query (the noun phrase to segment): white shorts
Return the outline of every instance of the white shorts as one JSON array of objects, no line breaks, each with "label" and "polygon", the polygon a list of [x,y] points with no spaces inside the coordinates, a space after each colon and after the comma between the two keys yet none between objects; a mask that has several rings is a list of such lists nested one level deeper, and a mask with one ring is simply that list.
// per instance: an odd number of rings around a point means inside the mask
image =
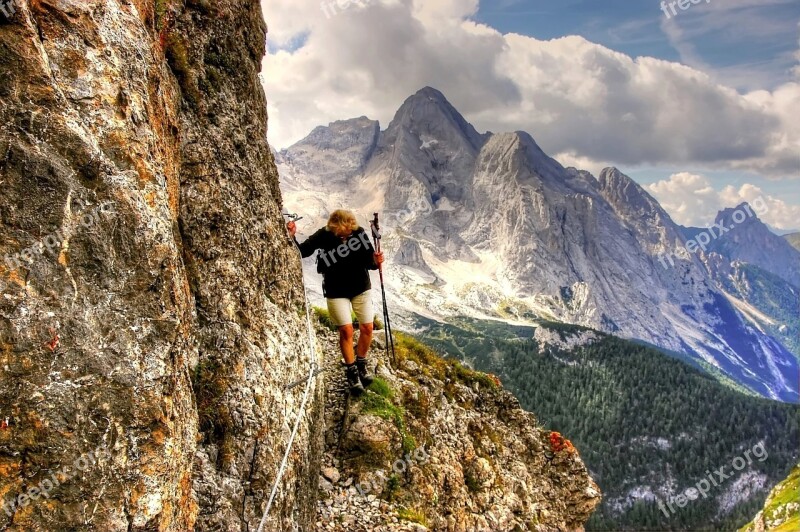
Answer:
[{"label": "white shorts", "polygon": [[344,298],[339,298],[327,299],[327,306],[330,317],[333,322],[337,327],[352,324],[351,307],[358,320],[359,324],[373,323],[375,314],[370,289],[350,299]]}]

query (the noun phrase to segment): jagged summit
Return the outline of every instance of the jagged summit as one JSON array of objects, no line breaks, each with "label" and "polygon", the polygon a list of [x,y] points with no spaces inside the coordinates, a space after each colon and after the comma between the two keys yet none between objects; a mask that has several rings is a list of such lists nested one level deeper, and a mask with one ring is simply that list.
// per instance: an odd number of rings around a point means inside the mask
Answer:
[{"label": "jagged summit", "polygon": [[651,196],[641,185],[615,167],[608,167],[601,171],[598,179],[601,195],[619,212],[628,215],[637,215],[651,217],[659,217],[663,223],[672,225],[671,217],[663,209],[656,199]]},{"label": "jagged summit", "polygon": [[342,184],[362,171],[376,148],[380,134],[380,123],[364,116],[357,118],[333,122],[326,126],[318,126],[306,137],[293,146],[291,150],[282,149],[277,160],[292,170],[283,173],[282,177],[285,185],[295,187],[299,185],[294,182],[294,176],[300,173],[304,175],[312,175],[321,182]]},{"label": "jagged summit", "polygon": [[424,146],[431,141],[444,142],[456,140],[455,144],[466,143],[472,152],[478,152],[485,139],[450,103],[440,91],[430,87],[425,87],[404,101],[386,130],[384,141],[387,145],[392,145],[399,140],[403,141],[402,132],[412,133],[413,142],[419,147]]},{"label": "jagged summit", "polygon": [[715,219],[715,225],[710,229],[691,228],[695,231],[713,231],[714,237],[708,251],[715,253],[731,262],[738,261],[754,265],[777,275],[795,287],[800,289],[800,252],[785,239],[775,234],[759,219],[758,213],[767,207],[754,201],[752,205],[744,201],[735,208],[726,208],[719,212]]}]

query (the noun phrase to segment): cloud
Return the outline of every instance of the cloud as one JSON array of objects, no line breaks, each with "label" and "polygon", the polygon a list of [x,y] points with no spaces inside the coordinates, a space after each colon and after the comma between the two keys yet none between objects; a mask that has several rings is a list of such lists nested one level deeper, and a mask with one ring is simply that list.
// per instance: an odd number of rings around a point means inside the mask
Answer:
[{"label": "cloud", "polygon": [[470,19],[478,0],[332,0],[334,4],[347,6],[326,15],[317,0],[263,0],[264,12],[270,30],[264,77],[270,112],[269,140],[279,148],[300,140],[319,124],[364,115],[380,120],[384,128],[404,99],[428,84],[440,90],[480,130],[502,131],[525,130],[550,154],[569,154],[573,160],[609,161],[618,166],[666,165],[749,170],[774,178],[800,178],[800,126],[792,122],[800,97],[800,83],[786,83],[772,90],[743,94],[717,83],[701,70],[648,57],[631,58],[575,35],[546,41],[516,34],[504,34]]},{"label": "cloud", "polygon": [[[787,16],[796,0],[726,0],[722,2],[703,3],[685,12],[678,10],[678,16],[661,17],[660,28],[674,49],[678,52],[681,62],[710,74],[714,80],[725,85],[751,90],[767,86],[773,87],[785,80],[800,59],[791,50],[772,54],[770,59],[749,59],[751,49],[775,50],[776,42],[787,44],[793,40],[797,30],[796,22],[793,16]],[[703,43],[707,45],[710,40],[717,47],[738,47],[745,57],[739,57],[736,64],[714,68],[703,61],[694,43]]]},{"label": "cloud", "polygon": [[686,172],[675,173],[667,179],[644,187],[650,192],[677,223],[686,226],[706,227],[713,222],[717,213],[722,209],[734,207],[744,202],[752,203],[759,198],[769,207],[759,218],[764,222],[776,228],[786,230],[799,228],[800,206],[788,204],[782,200],[769,195],[755,185],[745,184],[737,188],[729,185],[720,190],[715,190],[707,177]]}]

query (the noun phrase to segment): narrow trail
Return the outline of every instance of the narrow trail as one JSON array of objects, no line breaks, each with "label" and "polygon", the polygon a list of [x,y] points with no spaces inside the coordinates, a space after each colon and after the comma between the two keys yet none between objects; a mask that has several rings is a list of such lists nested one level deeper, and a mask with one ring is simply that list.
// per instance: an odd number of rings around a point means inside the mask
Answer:
[{"label": "narrow trail", "polygon": [[[364,485],[360,486],[351,470],[354,457],[343,446],[348,432],[360,415],[360,399],[352,397],[348,391],[343,368],[339,362],[336,332],[318,329],[317,335],[324,352],[326,370],[324,374],[325,396],[325,449],[321,474],[316,529],[337,532],[419,532],[429,530],[423,526],[401,520],[398,516],[399,507],[380,498],[379,493]],[[371,364],[379,366],[378,373],[390,371],[386,365],[384,347],[384,335],[377,330],[370,351]]]}]

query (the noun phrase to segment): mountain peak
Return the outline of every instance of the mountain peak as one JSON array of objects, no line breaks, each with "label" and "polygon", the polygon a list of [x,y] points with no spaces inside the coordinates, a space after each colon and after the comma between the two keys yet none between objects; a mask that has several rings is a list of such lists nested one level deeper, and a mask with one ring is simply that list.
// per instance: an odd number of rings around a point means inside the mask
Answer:
[{"label": "mountain peak", "polygon": [[416,92],[413,97],[422,97],[438,99],[444,100],[446,102],[448,101],[442,92],[430,86],[426,86]]},{"label": "mountain peak", "polygon": [[386,142],[392,145],[396,142],[402,131],[409,133],[418,138],[426,136],[444,140],[439,137],[461,137],[469,146],[470,151],[476,154],[484,142],[486,137],[479,134],[450,103],[444,95],[436,89],[426,86],[405,100],[386,130]]},{"label": "mountain peak", "polygon": [[745,201],[734,208],[727,208],[720,211],[715,218],[714,239],[709,250],[714,252],[728,259],[732,262],[736,260],[750,264],[777,275],[796,287],[800,287],[800,274],[795,265],[800,262],[800,253],[785,239],[775,234],[758,217],[759,213],[763,214],[767,206],[759,198],[751,204]]},{"label": "mountain peak", "polygon": [[733,221],[735,224],[750,223],[758,223],[762,225],[764,230],[769,231],[769,230],[758,217],[758,210],[754,209],[752,205],[745,201],[732,208],[725,208],[719,211],[715,218],[715,222],[729,222]]},{"label": "mountain peak", "polygon": [[656,211],[666,216],[658,202],[638,183],[615,167],[607,167],[601,171],[598,179],[601,193],[617,210],[624,205],[631,211],[644,211],[649,212]]},{"label": "mountain peak", "polygon": [[297,169],[324,182],[343,182],[360,173],[376,147],[380,133],[380,126],[378,122],[363,116],[356,118],[331,122],[328,126],[318,126],[306,137],[289,148],[281,151],[277,159],[279,164],[283,163],[292,166],[293,171],[284,171],[281,176],[284,186],[294,187],[294,177]]}]

